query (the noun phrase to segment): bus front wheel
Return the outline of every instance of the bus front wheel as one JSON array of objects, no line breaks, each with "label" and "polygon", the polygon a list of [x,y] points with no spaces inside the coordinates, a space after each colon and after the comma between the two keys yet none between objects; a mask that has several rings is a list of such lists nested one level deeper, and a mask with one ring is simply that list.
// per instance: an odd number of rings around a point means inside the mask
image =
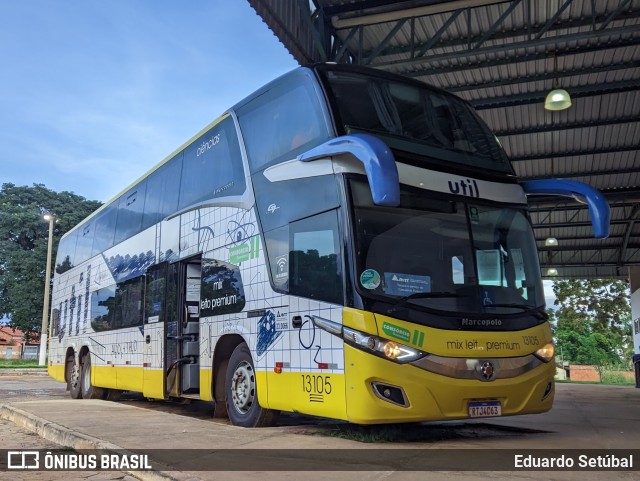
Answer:
[{"label": "bus front wheel", "polygon": [[250,350],[245,343],[241,343],[234,350],[230,358],[226,372],[226,380],[225,384],[227,412],[232,424],[245,427],[259,427],[274,426],[280,411],[262,408],[258,402],[255,370]]},{"label": "bus front wheel", "polygon": [[81,391],[83,399],[102,399],[105,393],[104,389],[92,385],[91,380],[91,358],[88,352],[83,358],[81,372]]}]

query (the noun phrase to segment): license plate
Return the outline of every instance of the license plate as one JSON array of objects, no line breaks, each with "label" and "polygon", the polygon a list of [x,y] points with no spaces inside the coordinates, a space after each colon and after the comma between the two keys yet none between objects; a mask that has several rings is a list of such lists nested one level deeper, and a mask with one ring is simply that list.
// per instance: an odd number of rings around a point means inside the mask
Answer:
[{"label": "license plate", "polygon": [[469,402],[468,409],[469,417],[473,418],[486,417],[490,417],[501,416],[501,405],[499,401],[486,401],[482,402]]}]

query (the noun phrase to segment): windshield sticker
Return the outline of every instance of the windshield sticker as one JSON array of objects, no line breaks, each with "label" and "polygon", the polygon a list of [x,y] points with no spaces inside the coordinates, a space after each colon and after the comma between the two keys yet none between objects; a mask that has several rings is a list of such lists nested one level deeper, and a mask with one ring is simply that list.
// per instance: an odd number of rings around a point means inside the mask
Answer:
[{"label": "windshield sticker", "polygon": [[479,215],[477,207],[470,207],[469,209],[469,213],[471,222],[474,224],[478,224],[479,222]]},{"label": "windshield sticker", "polygon": [[413,294],[431,292],[431,280],[430,276],[423,276],[389,272],[384,272],[384,278],[385,282],[384,287],[384,293],[391,295],[405,297]]},{"label": "windshield sticker", "polygon": [[370,269],[366,269],[368,270],[363,271],[360,277],[360,281],[362,286],[367,289],[373,290],[380,286],[381,280],[380,274],[376,270]]},{"label": "windshield sticker", "polygon": [[484,306],[487,306],[492,305],[495,303],[493,297],[490,292],[491,291],[485,290],[483,290],[483,296],[482,301]]},{"label": "windshield sticker", "polygon": [[479,282],[482,285],[492,285],[499,286],[501,285],[502,277],[500,251],[497,249],[489,249],[485,250],[478,250],[476,253],[478,272]]},{"label": "windshield sticker", "polygon": [[524,281],[526,278],[523,255],[521,248],[515,248],[510,250],[511,256],[512,256],[515,273],[515,277],[516,281]]}]

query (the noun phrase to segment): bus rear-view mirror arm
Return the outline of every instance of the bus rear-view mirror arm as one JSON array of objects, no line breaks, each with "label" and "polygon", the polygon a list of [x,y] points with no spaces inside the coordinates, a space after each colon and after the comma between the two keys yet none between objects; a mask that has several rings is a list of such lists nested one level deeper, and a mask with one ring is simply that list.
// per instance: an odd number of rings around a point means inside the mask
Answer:
[{"label": "bus rear-view mirror arm", "polygon": [[605,238],[609,236],[610,220],[610,208],[603,194],[589,185],[580,182],[562,179],[546,179],[542,180],[525,181],[521,183],[526,195],[555,195],[572,197],[579,201],[588,205],[590,216],[595,238]]},{"label": "bus rear-view mirror arm", "polygon": [[396,207],[400,205],[400,197],[399,178],[394,156],[390,148],[381,140],[373,135],[365,134],[351,134],[331,139],[298,156],[297,160],[307,162],[342,154],[350,154],[363,163],[372,194],[373,201],[376,205]]}]

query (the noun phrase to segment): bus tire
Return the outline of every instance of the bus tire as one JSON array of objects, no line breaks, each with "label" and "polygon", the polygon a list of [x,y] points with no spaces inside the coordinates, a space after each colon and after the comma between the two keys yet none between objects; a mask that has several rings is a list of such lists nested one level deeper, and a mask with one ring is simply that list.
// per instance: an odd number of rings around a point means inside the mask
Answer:
[{"label": "bus tire", "polygon": [[82,399],[81,386],[81,370],[79,365],[75,362],[75,358],[73,356],[69,356],[66,361],[65,367],[67,380],[68,384],[68,390],[70,391],[70,395],[72,399]]},{"label": "bus tire", "polygon": [[245,427],[260,427],[273,426],[277,420],[279,411],[262,408],[258,402],[255,370],[250,350],[245,343],[241,343],[234,350],[229,359],[225,384],[227,412],[230,420],[233,425]]},{"label": "bus tire", "polygon": [[81,372],[81,382],[80,382],[82,397],[85,399],[102,399],[105,395],[104,389],[92,385],[91,380],[91,358],[89,352],[83,358]]}]

